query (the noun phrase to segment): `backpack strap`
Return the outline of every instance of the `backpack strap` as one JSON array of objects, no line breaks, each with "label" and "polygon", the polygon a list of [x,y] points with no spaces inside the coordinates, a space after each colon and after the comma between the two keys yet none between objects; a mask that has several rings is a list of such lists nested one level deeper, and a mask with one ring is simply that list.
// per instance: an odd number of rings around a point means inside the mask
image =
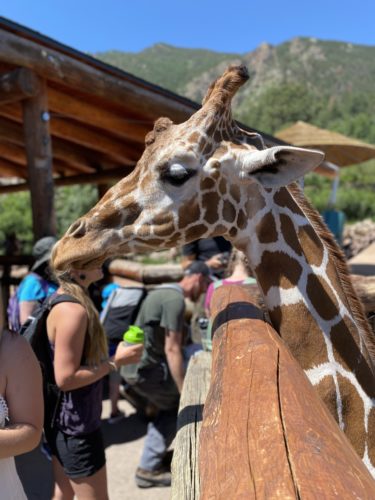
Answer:
[{"label": "backpack strap", "polygon": [[79,300],[72,296],[68,294],[58,294],[55,292],[56,293],[52,294],[48,302],[48,305],[49,309],[60,303],[67,302],[73,303],[77,303],[82,304]]}]

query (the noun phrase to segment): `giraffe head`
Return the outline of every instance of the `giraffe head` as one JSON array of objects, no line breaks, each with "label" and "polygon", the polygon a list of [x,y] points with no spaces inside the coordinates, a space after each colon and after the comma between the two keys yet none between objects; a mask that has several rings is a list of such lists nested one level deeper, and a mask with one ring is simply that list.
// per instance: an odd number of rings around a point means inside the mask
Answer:
[{"label": "giraffe head", "polygon": [[135,251],[139,252],[173,247],[199,238],[220,235],[231,239],[230,229],[237,223],[238,206],[250,184],[259,183],[266,187],[279,187],[288,184],[318,165],[324,157],[320,152],[289,147],[265,148],[260,134],[246,132],[238,127],[231,115],[231,101],[237,90],[249,79],[245,66],[229,67],[210,87],[203,101],[203,107],[182,124],[173,124],[167,117],[157,120],[152,131],[146,137],[146,148],[134,171],[111,188],[99,202],[88,213],[72,224],[54,250],[53,263],[55,268],[61,271],[71,267],[80,268],[96,267],[110,256]]}]

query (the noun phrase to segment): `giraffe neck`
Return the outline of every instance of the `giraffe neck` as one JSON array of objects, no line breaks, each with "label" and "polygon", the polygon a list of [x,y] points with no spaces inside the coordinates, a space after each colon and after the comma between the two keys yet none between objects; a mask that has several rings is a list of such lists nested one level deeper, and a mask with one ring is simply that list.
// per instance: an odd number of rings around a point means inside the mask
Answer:
[{"label": "giraffe neck", "polygon": [[375,472],[375,419],[374,341],[350,282],[343,257],[316,213],[308,204],[296,186],[277,190],[267,190],[253,186],[247,194],[249,200],[247,212],[249,217],[248,226],[236,235],[233,244],[245,252],[264,296],[264,300],[273,324],[298,361],[347,436],[374,476]]}]

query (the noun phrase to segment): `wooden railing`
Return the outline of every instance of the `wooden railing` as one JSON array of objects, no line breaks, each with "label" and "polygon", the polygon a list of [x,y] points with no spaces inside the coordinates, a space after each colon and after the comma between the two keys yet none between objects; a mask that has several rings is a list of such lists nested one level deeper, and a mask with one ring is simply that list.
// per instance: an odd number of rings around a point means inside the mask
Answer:
[{"label": "wooden railing", "polygon": [[[213,333],[212,370],[210,386],[205,403],[204,398],[207,388],[204,383],[208,378],[209,364],[207,352],[195,358],[189,368],[181,400],[172,471],[172,498],[177,500],[208,499],[313,499],[350,498],[375,499],[375,482],[326,408],[298,364],[274,329],[263,320],[262,312],[255,304],[249,291],[239,286],[217,288],[213,298]],[[196,448],[199,442],[199,453]]]}]

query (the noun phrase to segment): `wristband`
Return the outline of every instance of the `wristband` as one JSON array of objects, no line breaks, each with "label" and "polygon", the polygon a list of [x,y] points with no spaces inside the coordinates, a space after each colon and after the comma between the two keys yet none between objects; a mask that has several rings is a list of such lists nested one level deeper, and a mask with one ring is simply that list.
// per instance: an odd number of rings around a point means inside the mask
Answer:
[{"label": "wristband", "polygon": [[109,366],[110,370],[110,372],[114,372],[118,370],[118,368],[115,362],[115,361],[108,359],[107,362]]}]

